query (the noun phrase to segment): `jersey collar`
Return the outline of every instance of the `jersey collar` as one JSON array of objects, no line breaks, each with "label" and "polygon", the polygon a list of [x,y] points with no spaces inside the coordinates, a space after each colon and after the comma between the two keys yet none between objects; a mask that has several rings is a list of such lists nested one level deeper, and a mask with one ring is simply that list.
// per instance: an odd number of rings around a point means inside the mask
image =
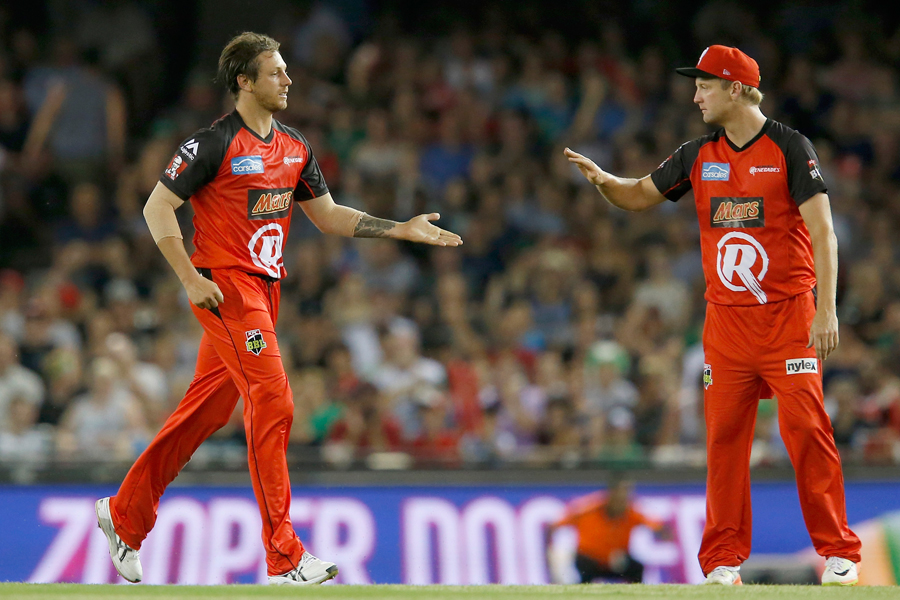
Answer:
[{"label": "jersey collar", "polygon": [[274,136],[275,128],[275,121],[273,117],[272,127],[269,134],[264,138],[262,137],[256,132],[247,126],[240,115],[236,109],[232,113],[239,123],[242,128],[248,131],[252,135],[265,144],[269,144],[272,140]]},{"label": "jersey collar", "polygon": [[766,121],[758,133],[749,141],[741,147],[736,146],[728,137],[722,128],[722,135],[731,149],[736,152],[741,152],[749,148],[767,132],[771,125],[771,119],[767,118]]}]

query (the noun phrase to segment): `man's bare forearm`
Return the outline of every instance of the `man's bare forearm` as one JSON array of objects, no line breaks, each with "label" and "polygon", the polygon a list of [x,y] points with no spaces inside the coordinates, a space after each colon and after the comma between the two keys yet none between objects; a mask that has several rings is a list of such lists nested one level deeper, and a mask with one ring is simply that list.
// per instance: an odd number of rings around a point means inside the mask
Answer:
[{"label": "man's bare forearm", "polygon": [[836,289],[838,265],[837,238],[832,230],[818,235],[814,235],[812,240],[817,287],[817,306],[824,309],[834,311],[836,306]]},{"label": "man's bare forearm", "polygon": [[595,185],[596,188],[610,204],[627,211],[639,212],[654,206],[664,200],[647,176],[642,179],[624,178],[605,173],[601,183]]},{"label": "man's bare forearm", "polygon": [[191,262],[183,243],[181,239],[174,237],[166,237],[159,240],[157,245],[161,252],[180,280],[183,284],[189,281],[193,278],[199,276],[198,272]]},{"label": "man's bare forearm", "polygon": [[353,237],[362,238],[389,238],[394,237],[389,233],[399,224],[395,221],[379,218],[363,213],[353,232]]}]

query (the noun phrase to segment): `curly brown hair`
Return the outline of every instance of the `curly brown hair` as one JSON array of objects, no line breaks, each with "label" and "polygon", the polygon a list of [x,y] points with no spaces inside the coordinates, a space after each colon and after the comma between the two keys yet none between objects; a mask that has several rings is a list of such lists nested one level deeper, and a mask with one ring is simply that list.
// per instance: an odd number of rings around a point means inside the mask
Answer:
[{"label": "curly brown hair", "polygon": [[221,53],[218,63],[218,73],[217,78],[220,82],[224,83],[236,100],[241,89],[236,78],[242,74],[252,81],[256,81],[259,73],[259,55],[265,52],[275,52],[279,50],[281,44],[269,36],[252,32],[243,32],[230,40]]}]

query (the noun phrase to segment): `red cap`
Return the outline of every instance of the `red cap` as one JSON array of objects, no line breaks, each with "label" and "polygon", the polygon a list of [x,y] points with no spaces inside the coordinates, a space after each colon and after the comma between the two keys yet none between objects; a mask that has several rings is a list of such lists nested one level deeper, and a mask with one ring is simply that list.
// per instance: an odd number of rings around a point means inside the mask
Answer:
[{"label": "red cap", "polygon": [[719,45],[714,45],[707,48],[701,55],[696,67],[677,68],[675,72],[689,77],[714,78],[719,78],[731,81],[736,81],[751,87],[758,88],[760,83],[759,67],[756,61],[738,49]]}]

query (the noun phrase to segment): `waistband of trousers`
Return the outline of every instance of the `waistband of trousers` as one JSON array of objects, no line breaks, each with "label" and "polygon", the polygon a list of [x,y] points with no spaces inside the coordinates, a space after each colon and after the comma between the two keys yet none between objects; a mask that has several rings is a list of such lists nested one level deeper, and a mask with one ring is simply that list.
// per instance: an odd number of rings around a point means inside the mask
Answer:
[{"label": "waistband of trousers", "polygon": [[[246,274],[253,277],[258,278],[269,283],[276,283],[280,281],[280,278],[276,278],[266,275],[251,272],[241,271]],[[212,280],[212,276],[211,272],[212,270],[208,268],[198,267],[197,270],[199,274],[203,277],[207,279]]]}]

